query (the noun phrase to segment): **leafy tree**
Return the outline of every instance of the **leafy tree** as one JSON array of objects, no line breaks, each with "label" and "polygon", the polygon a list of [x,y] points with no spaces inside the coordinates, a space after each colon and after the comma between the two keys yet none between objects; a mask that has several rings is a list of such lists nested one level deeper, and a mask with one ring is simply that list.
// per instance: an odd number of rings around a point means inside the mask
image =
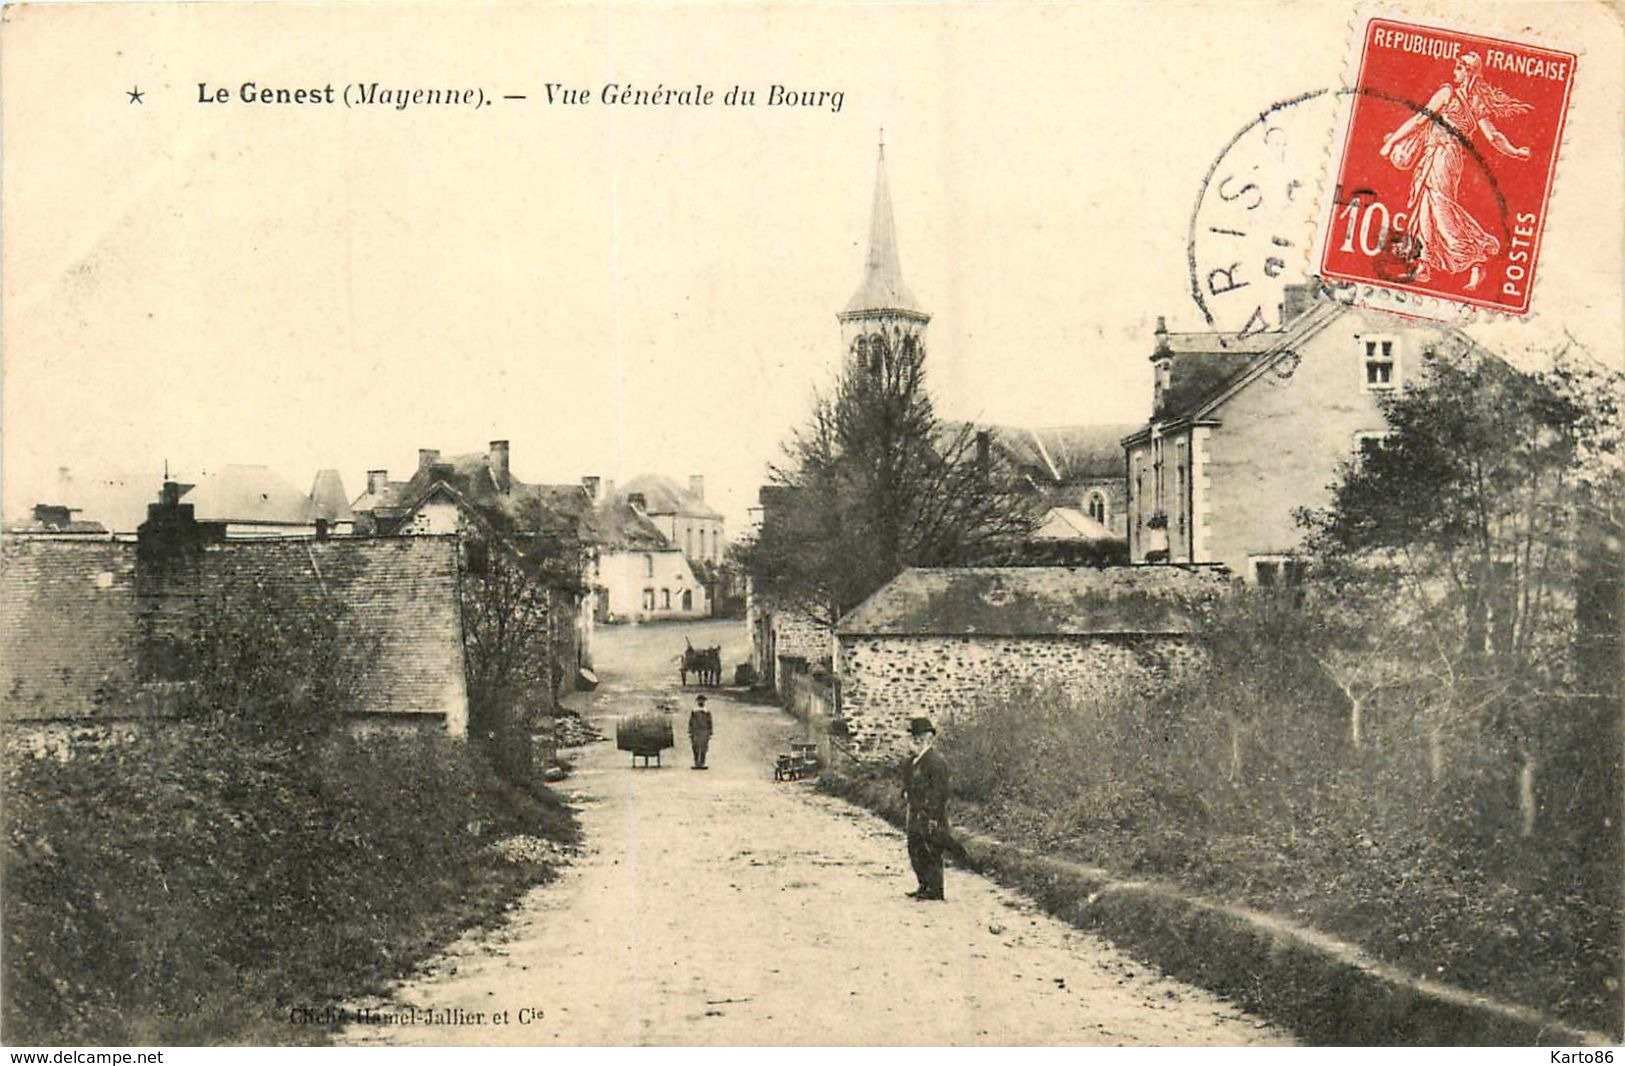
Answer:
[{"label": "leafy tree", "polygon": [[924,349],[911,337],[897,344],[882,342],[878,360],[843,377],[833,398],[819,398],[808,422],[786,446],[786,461],[771,471],[762,528],[739,553],[759,596],[782,607],[794,608],[829,626],[907,567],[988,564],[1006,561],[1038,518],[1011,471],[979,444],[974,427],[940,421],[925,386]]},{"label": "leafy tree", "polygon": [[[1599,370],[1564,350],[1547,373],[1525,374],[1482,352],[1472,350],[1430,359],[1417,382],[1383,403],[1391,433],[1343,469],[1328,510],[1303,514],[1321,581],[1330,591],[1319,604],[1321,660],[1350,700],[1357,744],[1360,709],[1385,688],[1405,687],[1412,699],[1431,706],[1434,771],[1442,758],[1440,732],[1467,727],[1499,739],[1517,766],[1517,800],[1525,836],[1534,831],[1536,756],[1603,749],[1617,762],[1617,737],[1611,713],[1605,722],[1581,696],[1576,670],[1587,627],[1581,572],[1604,548],[1598,529],[1618,528],[1616,506],[1620,481],[1619,375]],[[1580,790],[1605,791],[1593,759]]]}]

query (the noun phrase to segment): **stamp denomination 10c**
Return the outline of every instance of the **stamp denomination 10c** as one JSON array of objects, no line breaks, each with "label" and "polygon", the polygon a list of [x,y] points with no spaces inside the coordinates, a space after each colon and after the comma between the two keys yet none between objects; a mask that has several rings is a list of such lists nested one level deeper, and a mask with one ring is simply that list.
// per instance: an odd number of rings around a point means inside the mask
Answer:
[{"label": "stamp denomination 10c", "polygon": [[1483,36],[1383,19],[1371,19],[1366,26],[1359,68],[1329,211],[1322,224],[1321,272],[1323,277],[1413,295],[1401,302],[1423,313],[1426,299],[1519,315],[1527,313],[1576,64],[1573,54]]}]

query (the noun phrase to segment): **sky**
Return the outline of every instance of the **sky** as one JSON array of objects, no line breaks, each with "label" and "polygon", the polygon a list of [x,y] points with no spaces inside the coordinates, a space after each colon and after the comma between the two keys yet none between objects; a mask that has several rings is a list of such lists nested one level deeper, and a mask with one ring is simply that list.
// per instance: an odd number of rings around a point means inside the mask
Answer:
[{"label": "sky", "polygon": [[[882,127],[904,278],[932,318],[927,337],[930,383],[942,415],[1031,426],[1142,420],[1149,413],[1151,332],[1159,314],[1176,330],[1204,325],[1190,292],[1187,237],[1205,176],[1231,139],[1273,103],[1350,78],[1353,8],[1347,4],[956,4],[488,6],[93,5],[8,8],[1,44],[3,124],[3,492],[7,516],[49,496],[61,465],[81,476],[262,462],[304,487],[321,467],[338,467],[353,497],[373,467],[406,477],[423,447],[459,454],[508,438],[515,475],[530,482],[701,473],[732,534],[741,530],[767,465],[834,375],[842,354],[836,315],[860,281]],[[1621,35],[1601,4],[1408,6],[1408,13],[1565,48],[1581,55],[1530,320],[1470,327],[1506,347],[1538,347],[1565,333],[1617,362],[1621,345]],[[267,105],[239,99],[245,81],[264,87],[386,86],[483,89],[489,107]],[[612,106],[599,101],[605,84],[755,89],[757,107]],[[841,108],[766,106],[773,85],[842,92]],[[1331,130],[1299,162],[1318,180],[1330,164]],[[547,85],[590,89],[589,105],[547,104]]]}]

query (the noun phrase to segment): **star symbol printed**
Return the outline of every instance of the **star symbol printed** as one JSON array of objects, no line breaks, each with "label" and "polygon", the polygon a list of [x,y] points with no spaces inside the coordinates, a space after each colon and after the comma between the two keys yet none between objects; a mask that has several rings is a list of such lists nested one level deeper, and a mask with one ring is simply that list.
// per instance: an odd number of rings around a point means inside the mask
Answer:
[{"label": "star symbol printed", "polygon": [[144,94],[137,86],[127,91],[130,103],[144,104],[143,98]]}]

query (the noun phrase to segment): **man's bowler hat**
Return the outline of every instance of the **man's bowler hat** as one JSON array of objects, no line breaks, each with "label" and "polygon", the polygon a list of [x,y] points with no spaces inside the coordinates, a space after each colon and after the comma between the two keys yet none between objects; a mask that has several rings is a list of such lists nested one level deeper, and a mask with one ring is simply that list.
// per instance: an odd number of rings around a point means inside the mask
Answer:
[{"label": "man's bowler hat", "polygon": [[909,726],[909,732],[911,736],[918,736],[935,733],[936,731],[930,719],[926,717],[912,717]]},{"label": "man's bowler hat", "polygon": [[706,704],[707,700],[704,695],[699,695],[696,699],[697,705],[702,706]]}]

